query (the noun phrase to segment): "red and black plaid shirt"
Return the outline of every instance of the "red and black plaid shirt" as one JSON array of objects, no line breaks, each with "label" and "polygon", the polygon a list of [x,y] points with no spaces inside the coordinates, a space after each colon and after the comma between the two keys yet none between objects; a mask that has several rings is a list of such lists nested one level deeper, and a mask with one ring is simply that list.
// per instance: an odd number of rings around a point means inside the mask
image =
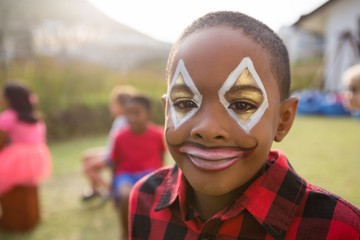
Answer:
[{"label": "red and black plaid shirt", "polygon": [[189,186],[181,171],[177,166],[164,168],[137,183],[133,189],[130,200],[130,227],[131,239],[169,239],[173,240],[180,239],[304,239],[309,240],[314,239],[318,240],[325,239],[352,239],[359,240],[360,234],[360,210],[343,199],[308,183],[295,173],[284,155],[276,151],[272,151],[269,155],[267,163],[267,170],[247,188],[240,198],[235,201],[232,205],[221,211],[205,222],[201,221],[199,215],[186,201],[186,190]]}]

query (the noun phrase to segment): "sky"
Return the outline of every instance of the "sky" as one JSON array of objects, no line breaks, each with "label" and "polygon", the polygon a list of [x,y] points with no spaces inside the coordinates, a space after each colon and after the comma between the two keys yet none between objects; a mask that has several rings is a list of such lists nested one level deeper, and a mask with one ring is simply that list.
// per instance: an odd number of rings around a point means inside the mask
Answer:
[{"label": "sky", "polygon": [[96,7],[112,18],[121,23],[147,35],[155,39],[171,43],[175,41],[185,27],[186,28],[195,19],[209,12],[213,11],[224,10],[239,11],[255,18],[261,21],[277,32],[281,27],[290,25],[297,21],[299,17],[312,11],[328,0],[230,0],[125,0],[88,0]]}]

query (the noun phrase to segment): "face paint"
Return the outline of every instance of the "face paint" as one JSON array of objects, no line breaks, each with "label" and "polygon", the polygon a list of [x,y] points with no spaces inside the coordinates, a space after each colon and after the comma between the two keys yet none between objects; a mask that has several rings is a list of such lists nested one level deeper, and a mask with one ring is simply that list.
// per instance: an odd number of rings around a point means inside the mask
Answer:
[{"label": "face paint", "polygon": [[266,92],[261,80],[256,71],[250,58],[249,57],[245,57],[233,72],[228,77],[218,92],[220,100],[222,104],[231,116],[246,133],[249,133],[252,128],[258,123],[268,106],[268,101]]},{"label": "face paint", "polygon": [[202,100],[202,96],[196,87],[188,72],[182,59],[180,59],[177,66],[175,73],[171,82],[168,89],[168,101],[170,104],[170,109],[172,121],[175,129],[185,122],[195,114],[198,110],[201,104]]}]

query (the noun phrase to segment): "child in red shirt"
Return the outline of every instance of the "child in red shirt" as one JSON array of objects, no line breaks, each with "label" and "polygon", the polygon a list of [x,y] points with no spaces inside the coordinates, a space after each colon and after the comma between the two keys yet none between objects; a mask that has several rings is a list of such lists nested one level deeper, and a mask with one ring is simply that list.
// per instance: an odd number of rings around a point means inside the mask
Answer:
[{"label": "child in red shirt", "polygon": [[289,96],[290,82],[290,71],[288,53],[280,38],[264,24],[246,15],[236,12],[214,12],[206,15],[197,20],[186,29],[174,45],[169,56],[167,71],[168,90],[164,100],[166,106],[165,137],[168,148],[177,165],[166,167],[139,181],[133,188],[130,198],[130,227],[131,239],[314,239],[351,239],[358,240],[360,235],[360,210],[343,199],[309,183],[296,173],[283,153],[271,150],[273,141],[282,141],[291,127],[295,117],[298,99]]},{"label": "child in red shirt", "polygon": [[163,165],[163,157],[165,150],[163,139],[163,128],[150,122],[151,112],[151,108],[149,99],[143,96],[136,96],[131,98],[127,104],[125,113],[128,123],[128,127],[120,131],[115,140],[112,153],[112,159],[115,175],[113,179],[113,189],[116,203],[119,207],[119,216],[122,223],[123,234],[126,239],[128,226],[127,222],[128,214],[128,199],[130,191],[135,182],[150,172],[159,168]]},{"label": "child in red shirt", "polygon": [[103,197],[103,202],[109,198],[111,194],[109,192],[110,190],[109,183],[102,178],[101,173],[104,169],[108,167],[110,160],[112,148],[115,137],[119,131],[127,125],[127,121],[124,115],[126,103],[137,91],[131,86],[125,86],[115,86],[112,90],[110,96],[109,106],[109,110],[114,119],[109,133],[106,147],[96,147],[88,149],[85,151],[82,157],[83,167],[83,172],[86,177],[89,181],[91,188],[83,193],[82,198],[83,201],[87,201],[101,196]]}]

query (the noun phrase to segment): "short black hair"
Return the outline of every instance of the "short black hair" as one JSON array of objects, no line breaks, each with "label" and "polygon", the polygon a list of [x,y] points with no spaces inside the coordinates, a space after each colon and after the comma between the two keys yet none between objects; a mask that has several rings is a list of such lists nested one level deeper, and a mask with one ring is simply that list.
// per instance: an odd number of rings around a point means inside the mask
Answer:
[{"label": "short black hair", "polygon": [[130,85],[118,85],[113,88],[110,95],[112,99],[113,99],[121,106],[125,106],[126,104],[130,99],[136,93],[136,89]]},{"label": "short black hair", "polygon": [[151,112],[151,103],[150,99],[146,96],[142,95],[136,95],[132,97],[131,97],[129,101],[127,102],[130,103],[136,103],[142,105],[147,111]]},{"label": "short black hair", "polygon": [[235,30],[240,30],[247,36],[264,49],[268,55],[270,60],[270,68],[274,77],[277,81],[281,99],[283,100],[289,97],[291,81],[289,58],[287,49],[280,37],[276,33],[263,23],[249,16],[239,12],[225,11],[220,11],[216,12],[212,12],[205,15],[196,20],[184,30],[171,49],[168,60],[166,72],[166,78],[170,79],[170,70],[173,63],[173,59],[180,45],[184,39],[193,33],[214,27],[222,26],[231,28]]}]

